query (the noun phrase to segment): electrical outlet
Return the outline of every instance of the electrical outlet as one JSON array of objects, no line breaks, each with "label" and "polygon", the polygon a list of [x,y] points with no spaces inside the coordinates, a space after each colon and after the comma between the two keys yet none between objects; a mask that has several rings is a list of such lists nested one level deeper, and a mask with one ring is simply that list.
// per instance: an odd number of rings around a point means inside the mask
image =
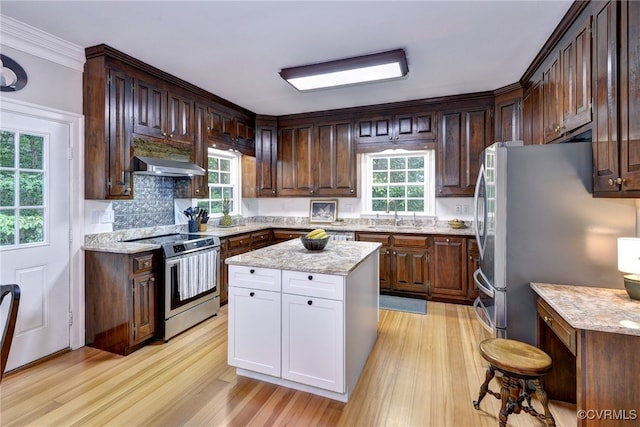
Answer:
[{"label": "electrical outlet", "polygon": [[464,205],[463,206],[463,213],[465,214],[469,214],[470,212],[470,205],[466,204]]},{"label": "electrical outlet", "polygon": [[462,205],[459,205],[459,204],[455,206],[455,213],[457,214],[461,214],[463,210],[463,209]]},{"label": "electrical outlet", "polygon": [[113,223],[115,220],[114,215],[114,211],[112,210],[105,210],[107,211],[103,211],[100,218],[100,222],[103,223]]}]

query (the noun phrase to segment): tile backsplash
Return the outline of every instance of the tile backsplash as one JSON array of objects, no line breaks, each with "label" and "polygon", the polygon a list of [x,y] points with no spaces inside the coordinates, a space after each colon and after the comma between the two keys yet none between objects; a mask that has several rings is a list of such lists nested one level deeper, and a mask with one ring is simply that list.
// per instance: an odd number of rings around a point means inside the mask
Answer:
[{"label": "tile backsplash", "polygon": [[174,193],[176,184],[174,178],[143,175],[134,175],[134,200],[114,200],[112,204],[114,212],[113,231],[135,228],[150,227],[174,224]]}]

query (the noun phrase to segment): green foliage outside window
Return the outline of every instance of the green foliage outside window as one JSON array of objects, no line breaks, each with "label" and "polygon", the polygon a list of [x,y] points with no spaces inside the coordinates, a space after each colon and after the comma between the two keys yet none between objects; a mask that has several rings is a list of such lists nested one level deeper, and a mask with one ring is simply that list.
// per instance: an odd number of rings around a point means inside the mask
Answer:
[{"label": "green foliage outside window", "polygon": [[425,176],[425,155],[420,155],[391,155],[383,157],[373,157],[371,164],[371,211],[376,212],[396,211],[401,212],[425,212],[426,183]]},{"label": "green foliage outside window", "polygon": [[44,140],[42,136],[17,133],[12,131],[0,130],[0,246],[7,246],[30,243],[44,242],[45,177],[44,166]]}]

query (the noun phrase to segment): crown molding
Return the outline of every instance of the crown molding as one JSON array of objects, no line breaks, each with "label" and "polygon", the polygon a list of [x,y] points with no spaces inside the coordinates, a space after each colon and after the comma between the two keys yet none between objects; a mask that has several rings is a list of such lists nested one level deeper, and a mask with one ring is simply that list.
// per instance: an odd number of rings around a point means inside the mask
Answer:
[{"label": "crown molding", "polygon": [[49,61],[65,66],[78,71],[83,71],[85,59],[83,48],[17,20],[0,14],[0,44],[4,46],[10,47]]}]

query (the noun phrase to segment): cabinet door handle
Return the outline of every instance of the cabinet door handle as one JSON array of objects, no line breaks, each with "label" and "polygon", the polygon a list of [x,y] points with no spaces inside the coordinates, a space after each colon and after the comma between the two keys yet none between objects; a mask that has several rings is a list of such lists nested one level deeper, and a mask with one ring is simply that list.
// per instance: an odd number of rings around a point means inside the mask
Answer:
[{"label": "cabinet door handle", "polygon": [[312,304],[312,300],[308,300],[307,303],[310,307]]},{"label": "cabinet door handle", "polygon": [[312,280],[313,278],[312,274],[311,276],[310,274],[308,277],[308,280]]},{"label": "cabinet door handle", "polygon": [[399,140],[399,136],[397,136],[396,135],[395,140]]},{"label": "cabinet door handle", "polygon": [[251,291],[253,292],[250,292],[249,296],[250,294],[250,297],[254,297],[255,296],[255,292]]},{"label": "cabinet door handle", "polygon": [[155,282],[155,277],[151,277],[150,280],[150,282]]},{"label": "cabinet door handle", "polygon": [[546,316],[546,314],[543,318],[545,322],[546,323],[551,326],[552,322],[553,322],[553,318],[549,316]]},{"label": "cabinet door handle", "polygon": [[254,269],[250,269],[249,273],[250,271],[250,274],[254,274],[255,272],[255,270]]},{"label": "cabinet door handle", "polygon": [[167,135],[167,133],[166,132],[162,132],[162,136],[166,137]]},{"label": "cabinet door handle", "polygon": [[394,250],[393,255],[396,255],[398,253],[395,251]]}]

